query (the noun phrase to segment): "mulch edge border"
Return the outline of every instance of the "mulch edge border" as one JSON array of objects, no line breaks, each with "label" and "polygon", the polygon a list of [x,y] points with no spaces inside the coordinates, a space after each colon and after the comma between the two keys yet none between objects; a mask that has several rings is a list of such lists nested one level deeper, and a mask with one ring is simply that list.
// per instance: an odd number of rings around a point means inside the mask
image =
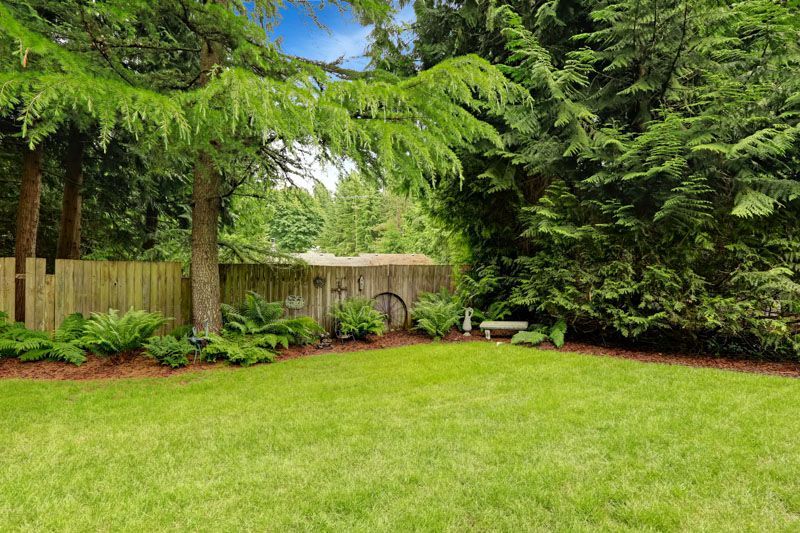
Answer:
[{"label": "mulch edge border", "polygon": [[[161,366],[149,359],[140,356],[131,363],[112,365],[105,360],[95,361],[92,370],[81,376],[81,367],[65,366],[69,363],[47,362],[37,362],[23,363],[13,359],[0,360],[0,380],[57,381],[105,381],[121,379],[139,379],[171,377],[192,372],[240,368],[222,363],[199,363],[176,369]],[[561,349],[547,344],[536,349],[554,352],[625,359],[646,363],[656,363],[701,368],[712,368],[720,370],[794,378],[800,378],[800,362],[776,362],[727,358],[708,355],[647,351],[577,342],[567,342]],[[301,358],[335,354],[342,354],[432,343],[431,339],[417,332],[400,331],[362,341],[349,341],[345,343],[334,343],[329,349],[318,349],[312,346],[293,347],[278,353],[275,363]],[[487,340],[477,333],[468,338],[455,330],[441,341],[448,344],[462,342],[508,343],[508,338]],[[39,374],[30,370],[40,370]]]}]

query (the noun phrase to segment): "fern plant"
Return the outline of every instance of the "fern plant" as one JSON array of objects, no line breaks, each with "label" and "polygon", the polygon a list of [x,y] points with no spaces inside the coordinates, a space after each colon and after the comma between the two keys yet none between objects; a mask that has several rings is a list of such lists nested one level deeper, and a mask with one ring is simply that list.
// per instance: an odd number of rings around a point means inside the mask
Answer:
[{"label": "fern plant", "polygon": [[252,335],[270,335],[269,339],[275,339],[275,345],[287,347],[291,344],[307,344],[320,336],[324,332],[324,328],[311,318],[306,316],[291,318],[282,318],[284,311],[282,304],[278,302],[268,302],[259,294],[251,291],[247,294],[244,302],[237,306],[223,304],[221,308],[225,332],[229,334]]},{"label": "fern plant", "polygon": [[169,335],[177,339],[181,339],[186,338],[192,335],[193,330],[193,326],[190,324],[187,324],[178,326],[168,333]]},{"label": "fern plant", "polygon": [[242,366],[248,366],[258,363],[269,363],[275,361],[275,353],[264,346],[269,346],[269,342],[265,342],[265,336],[253,336],[233,335],[225,336],[210,334],[208,337],[209,341],[202,353],[204,360],[211,362],[223,361]]},{"label": "fern plant", "polygon": [[170,335],[166,335],[161,337],[151,337],[144,345],[145,355],[154,359],[160,364],[174,368],[186,366],[189,362],[188,356],[194,352],[194,347],[189,343],[185,337],[180,338]]},{"label": "fern plant", "polygon": [[437,293],[427,293],[422,295],[412,310],[412,318],[415,324],[414,329],[422,331],[437,340],[448,334],[459,321],[461,314],[461,305],[458,299],[449,294],[445,289]]},{"label": "fern plant", "polygon": [[0,357],[17,357],[20,361],[27,362],[44,360],[59,361],[79,365],[86,361],[85,351],[77,341],[82,331],[83,317],[79,314],[69,316],[52,336],[44,332],[28,330],[22,323],[9,324],[4,320],[0,327]]},{"label": "fern plant", "polygon": [[12,324],[9,319],[9,318],[6,312],[0,311],[0,334],[12,326]]},{"label": "fern plant", "polygon": [[65,318],[54,334],[53,340],[59,342],[77,342],[82,338],[87,321],[81,313],[73,313]]},{"label": "fern plant", "polygon": [[511,340],[511,344],[528,344],[532,346],[537,346],[546,341],[550,341],[554,346],[558,348],[562,347],[565,341],[565,337],[567,326],[565,321],[559,320],[551,327],[540,325],[534,326],[529,330],[516,333]]},{"label": "fern plant", "polygon": [[93,313],[85,325],[83,335],[80,342],[85,348],[98,355],[109,357],[114,356],[128,356],[137,350],[141,349],[156,330],[164,325],[168,321],[159,313],[152,313],[145,311],[131,309],[121,317],[117,310],[110,309],[108,313]]},{"label": "fern plant", "polygon": [[344,336],[351,336],[356,339],[363,339],[370,335],[380,335],[384,332],[386,325],[384,319],[384,315],[375,309],[372,301],[364,298],[349,298],[337,305],[332,312],[332,316],[336,321],[338,325],[338,332]]}]

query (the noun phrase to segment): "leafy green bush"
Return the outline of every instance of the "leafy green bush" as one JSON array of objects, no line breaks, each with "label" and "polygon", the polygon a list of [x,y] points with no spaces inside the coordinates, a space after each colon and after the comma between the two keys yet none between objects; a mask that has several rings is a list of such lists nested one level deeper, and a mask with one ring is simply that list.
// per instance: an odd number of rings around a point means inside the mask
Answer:
[{"label": "leafy green bush", "polygon": [[208,362],[225,361],[243,366],[248,366],[258,363],[268,363],[275,361],[275,354],[263,345],[269,346],[269,342],[264,341],[265,336],[256,336],[232,335],[225,336],[210,334],[208,338],[210,343],[203,349],[203,358]]},{"label": "leafy green bush", "polygon": [[498,293],[502,293],[509,284],[511,278],[501,275],[497,265],[490,264],[477,267],[473,270],[461,274],[457,285],[456,294],[463,308],[472,307],[474,313],[472,318],[473,324],[478,324],[483,321],[496,321],[503,320],[512,313],[513,307],[507,298],[498,298]]},{"label": "leafy green bush", "polygon": [[189,362],[188,356],[194,352],[194,347],[189,343],[185,337],[179,339],[171,335],[167,335],[162,337],[151,337],[144,345],[145,351],[145,355],[154,359],[161,364],[173,368],[185,367]]},{"label": "leafy green bush", "polygon": [[380,312],[375,309],[372,301],[364,298],[349,298],[337,305],[332,312],[333,318],[337,321],[339,332],[343,335],[349,335],[356,339],[362,339],[371,334],[380,335],[384,332],[385,328],[384,316]]},{"label": "leafy green bush", "polygon": [[52,337],[44,332],[28,330],[22,323],[11,324],[7,322],[5,315],[0,324],[0,357],[17,357],[22,361],[27,362],[43,360],[60,361],[78,365],[86,361],[85,350],[80,346],[78,339],[82,332],[83,317],[79,314],[68,316]]},{"label": "leafy green bush", "polygon": [[93,313],[85,325],[83,335],[80,341],[83,347],[98,355],[107,356],[129,355],[142,347],[158,328],[162,327],[168,321],[159,313],[152,313],[145,311],[132,309],[120,317],[117,310],[112,309],[107,313]]},{"label": "leafy green bush", "polygon": [[540,325],[535,325],[527,331],[519,332],[512,337],[511,344],[529,344],[535,347],[545,341],[550,341],[558,348],[562,347],[565,341],[565,337],[567,326],[565,321],[560,320],[551,327]]},{"label": "leafy green bush", "polygon": [[306,316],[291,318],[282,318],[284,311],[282,304],[278,302],[268,302],[259,294],[251,291],[247,294],[244,302],[238,306],[223,304],[221,307],[225,332],[229,334],[256,335],[262,335],[267,334],[276,336],[276,343],[287,347],[291,344],[307,344],[317,338],[324,332],[324,328],[311,318]]},{"label": "leafy green bush", "polygon": [[443,289],[438,293],[426,293],[422,295],[412,310],[412,318],[415,323],[414,329],[423,331],[435,339],[441,339],[458,323],[461,317],[462,307],[458,299]]},{"label": "leafy green bush", "polygon": [[472,324],[477,325],[484,321],[502,321],[511,314],[511,306],[506,300],[500,300],[491,304],[484,310],[476,308],[473,308]]}]

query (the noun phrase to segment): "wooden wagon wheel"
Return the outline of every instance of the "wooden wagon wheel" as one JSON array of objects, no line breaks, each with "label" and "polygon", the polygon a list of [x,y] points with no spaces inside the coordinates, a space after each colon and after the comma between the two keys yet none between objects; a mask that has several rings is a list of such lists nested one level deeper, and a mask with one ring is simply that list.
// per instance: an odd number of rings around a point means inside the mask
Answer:
[{"label": "wooden wagon wheel", "polygon": [[383,314],[386,325],[388,331],[392,331],[405,328],[407,324],[408,316],[406,305],[400,297],[392,293],[387,292],[379,294],[374,298],[375,304],[375,309]]}]

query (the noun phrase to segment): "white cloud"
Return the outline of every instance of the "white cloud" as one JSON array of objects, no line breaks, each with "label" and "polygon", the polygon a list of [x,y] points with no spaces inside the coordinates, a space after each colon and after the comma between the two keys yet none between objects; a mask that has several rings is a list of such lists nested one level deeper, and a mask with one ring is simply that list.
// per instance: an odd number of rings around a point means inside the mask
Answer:
[{"label": "white cloud", "polygon": [[296,184],[311,191],[317,183],[322,183],[329,191],[334,191],[340,178],[352,172],[357,168],[353,160],[343,159],[334,163],[326,160],[322,158],[319,149],[312,147],[305,147],[301,150],[297,150],[298,158],[302,168],[302,174],[297,174],[292,177]]},{"label": "white cloud", "polygon": [[363,62],[363,57],[367,44],[369,34],[372,28],[366,27],[362,27],[350,32],[334,32],[330,37],[330,41],[324,53],[324,60],[329,61],[333,61],[341,57],[345,57],[345,64],[351,67],[353,62]]}]

